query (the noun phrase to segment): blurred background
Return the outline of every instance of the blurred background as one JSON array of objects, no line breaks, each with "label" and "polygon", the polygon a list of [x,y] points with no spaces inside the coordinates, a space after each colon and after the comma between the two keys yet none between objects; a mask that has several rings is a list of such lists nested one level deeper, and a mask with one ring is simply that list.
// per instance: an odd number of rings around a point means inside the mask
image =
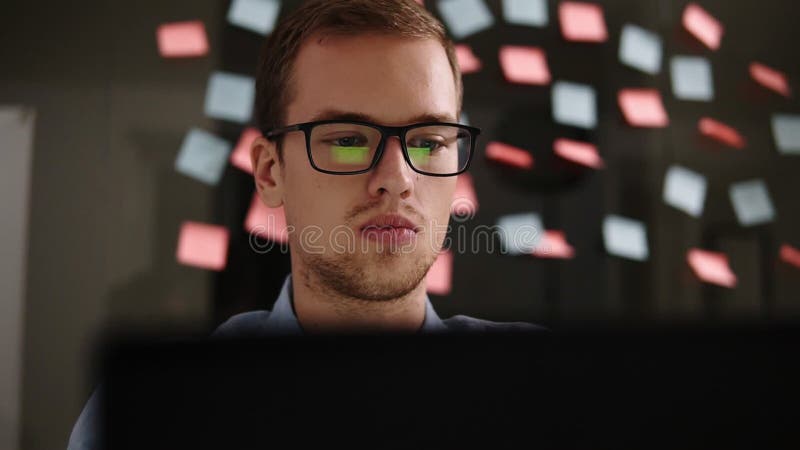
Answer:
[{"label": "blurred background", "polygon": [[[469,177],[460,180],[464,196],[453,216],[470,232],[482,226],[533,224],[552,232],[516,251],[451,252],[451,258],[437,262],[428,290],[440,317],[463,314],[494,320],[525,320],[553,327],[579,322],[650,322],[691,321],[714,324],[731,321],[794,320],[800,309],[800,215],[797,198],[800,161],[797,77],[798,10],[790,0],[744,1],[608,0],[582,4],[555,1],[425,0],[425,6],[444,21],[460,49],[465,93],[463,121],[483,129]],[[268,243],[280,241],[279,230],[262,236],[255,246],[251,226],[271,217],[279,222],[281,211],[252,210],[253,181],[245,167],[228,161],[253,121],[235,114],[243,101],[234,92],[253,78],[259,50],[275,19],[294,9],[299,2],[269,0],[140,2],[7,2],[0,17],[0,170],[2,209],[0,248],[0,449],[64,449],[70,431],[94,384],[90,361],[99,334],[120,329],[176,328],[210,330],[237,312],[271,307],[289,268],[289,255]]]}]

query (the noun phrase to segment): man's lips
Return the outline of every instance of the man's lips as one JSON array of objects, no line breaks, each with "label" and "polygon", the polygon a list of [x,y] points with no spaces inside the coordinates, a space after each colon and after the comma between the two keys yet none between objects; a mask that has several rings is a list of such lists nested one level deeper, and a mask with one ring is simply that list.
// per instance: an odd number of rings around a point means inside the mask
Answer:
[{"label": "man's lips", "polygon": [[407,229],[417,234],[421,229],[421,227],[409,219],[399,214],[390,213],[388,214],[382,214],[374,217],[361,224],[359,228],[360,231],[387,229],[387,230],[396,229]]}]

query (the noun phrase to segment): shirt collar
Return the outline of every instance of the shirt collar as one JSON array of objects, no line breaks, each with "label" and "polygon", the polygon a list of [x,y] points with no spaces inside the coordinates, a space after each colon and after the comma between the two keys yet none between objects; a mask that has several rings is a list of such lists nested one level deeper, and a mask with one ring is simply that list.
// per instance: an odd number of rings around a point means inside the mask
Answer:
[{"label": "shirt collar", "polygon": [[[292,285],[291,273],[286,277],[279,295],[267,319],[267,328],[271,331],[282,334],[299,335],[304,334],[293,310]],[[424,321],[418,332],[424,334],[446,331],[446,326],[436,313],[427,295],[425,297],[426,308]]]}]

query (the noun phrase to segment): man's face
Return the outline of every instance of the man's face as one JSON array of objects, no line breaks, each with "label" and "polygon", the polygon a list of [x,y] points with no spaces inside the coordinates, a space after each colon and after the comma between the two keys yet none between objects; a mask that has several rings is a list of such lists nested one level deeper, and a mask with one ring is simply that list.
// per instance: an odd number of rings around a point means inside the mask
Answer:
[{"label": "man's face", "polygon": [[[433,262],[445,236],[456,178],[426,176],[413,171],[405,161],[398,137],[388,138],[381,161],[371,172],[354,175],[331,175],[316,171],[309,165],[303,132],[292,132],[284,136],[283,200],[288,225],[295,227],[290,239],[293,258],[300,258],[305,269],[339,294],[366,300],[387,300],[407,294],[419,285]],[[444,48],[435,39],[415,40],[384,36],[338,36],[323,39],[310,38],[301,48],[294,65],[292,83],[295,96],[287,110],[287,124],[338,118],[343,114],[358,115],[377,125],[399,126],[427,120],[422,118],[436,116],[447,122],[457,122],[457,96],[454,78]],[[361,229],[361,225],[380,214],[400,214],[418,225],[418,232],[398,246],[401,241],[369,238]]]}]

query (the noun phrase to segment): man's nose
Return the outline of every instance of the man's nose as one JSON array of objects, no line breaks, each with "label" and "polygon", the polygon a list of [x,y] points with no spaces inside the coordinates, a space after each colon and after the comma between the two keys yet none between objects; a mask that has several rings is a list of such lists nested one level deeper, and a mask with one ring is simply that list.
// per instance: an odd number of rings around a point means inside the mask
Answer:
[{"label": "man's nose", "polygon": [[395,137],[388,137],[384,145],[384,149],[380,160],[377,165],[370,174],[369,184],[368,189],[371,196],[380,196],[383,192],[387,192],[391,195],[396,195],[404,199],[411,195],[416,174],[408,165],[404,157],[399,138]]}]

